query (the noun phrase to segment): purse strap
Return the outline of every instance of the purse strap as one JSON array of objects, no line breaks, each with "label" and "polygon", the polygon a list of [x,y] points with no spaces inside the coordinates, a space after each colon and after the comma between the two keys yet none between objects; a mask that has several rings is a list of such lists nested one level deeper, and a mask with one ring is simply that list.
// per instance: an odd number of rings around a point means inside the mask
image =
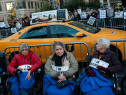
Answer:
[{"label": "purse strap", "polygon": [[32,65],[31,59],[31,55],[30,58],[30,65]]}]

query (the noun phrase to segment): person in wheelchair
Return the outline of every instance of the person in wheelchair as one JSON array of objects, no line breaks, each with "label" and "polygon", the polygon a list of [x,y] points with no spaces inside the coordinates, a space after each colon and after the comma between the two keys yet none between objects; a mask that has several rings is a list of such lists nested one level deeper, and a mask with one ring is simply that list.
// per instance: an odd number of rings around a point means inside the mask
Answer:
[{"label": "person in wheelchair", "polygon": [[16,54],[13,58],[13,59],[7,67],[7,71],[13,76],[8,80],[8,83],[12,84],[11,85],[11,90],[13,95],[20,95],[18,94],[24,95],[28,95],[28,91],[33,87],[35,80],[33,74],[34,70],[39,69],[37,68],[41,67],[41,63],[38,56],[34,53],[31,51],[30,50],[27,44],[21,44],[19,50],[19,54]]},{"label": "person in wheelchair", "polygon": [[83,77],[81,81],[80,86],[81,91],[85,93],[85,95],[114,95],[114,94],[111,87],[113,86],[113,83],[111,82],[112,76],[114,73],[121,72],[123,69],[123,67],[115,53],[116,52],[114,52],[109,49],[110,45],[110,40],[106,38],[101,38],[97,40],[96,48],[96,52],[93,52],[95,53],[91,56],[91,60],[90,63],[86,68],[84,73],[80,75],[84,76]]},{"label": "person in wheelchair", "polygon": [[51,55],[47,61],[45,65],[45,75],[43,81],[44,82],[43,85],[43,95],[74,95],[74,91],[76,86],[76,84],[73,80],[73,76],[78,70],[78,63],[74,56],[69,52],[64,50],[64,44],[61,42],[57,42],[53,43],[53,49],[55,53],[56,54]]}]

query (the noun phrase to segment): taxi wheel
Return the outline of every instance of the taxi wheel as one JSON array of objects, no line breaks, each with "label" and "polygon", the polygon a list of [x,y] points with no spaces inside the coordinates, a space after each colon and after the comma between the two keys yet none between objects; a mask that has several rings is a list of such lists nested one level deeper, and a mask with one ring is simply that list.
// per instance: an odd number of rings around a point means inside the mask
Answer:
[{"label": "taxi wheel", "polygon": [[115,52],[118,57],[119,61],[122,62],[122,55],[120,50],[114,46],[110,46],[110,50]]},{"label": "taxi wheel", "polygon": [[12,60],[14,56],[14,55],[20,53],[18,51],[14,51],[16,52],[11,53],[8,60],[9,62],[9,64]]}]

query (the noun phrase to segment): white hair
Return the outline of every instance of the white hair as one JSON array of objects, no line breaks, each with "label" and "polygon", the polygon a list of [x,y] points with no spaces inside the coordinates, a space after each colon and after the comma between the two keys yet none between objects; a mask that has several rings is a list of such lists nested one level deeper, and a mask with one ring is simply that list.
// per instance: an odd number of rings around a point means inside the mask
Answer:
[{"label": "white hair", "polygon": [[105,45],[105,48],[109,48],[110,46],[110,40],[106,38],[101,38],[96,41],[98,42],[102,45]]},{"label": "white hair", "polygon": [[23,48],[27,48],[28,51],[30,51],[30,50],[27,44],[24,43],[20,45],[19,51],[21,54],[21,49]]}]

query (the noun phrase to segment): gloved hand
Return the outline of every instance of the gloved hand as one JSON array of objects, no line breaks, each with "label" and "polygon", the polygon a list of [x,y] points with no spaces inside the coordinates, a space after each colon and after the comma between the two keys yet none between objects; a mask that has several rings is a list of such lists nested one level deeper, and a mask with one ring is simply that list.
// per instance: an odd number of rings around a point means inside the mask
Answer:
[{"label": "gloved hand", "polygon": [[95,72],[91,69],[90,68],[86,70],[86,73],[91,77],[95,77],[96,76]]},{"label": "gloved hand", "polygon": [[102,66],[98,66],[98,68],[97,66],[98,70],[100,70],[104,72],[105,73],[109,73],[110,72],[109,68],[106,68]]}]

